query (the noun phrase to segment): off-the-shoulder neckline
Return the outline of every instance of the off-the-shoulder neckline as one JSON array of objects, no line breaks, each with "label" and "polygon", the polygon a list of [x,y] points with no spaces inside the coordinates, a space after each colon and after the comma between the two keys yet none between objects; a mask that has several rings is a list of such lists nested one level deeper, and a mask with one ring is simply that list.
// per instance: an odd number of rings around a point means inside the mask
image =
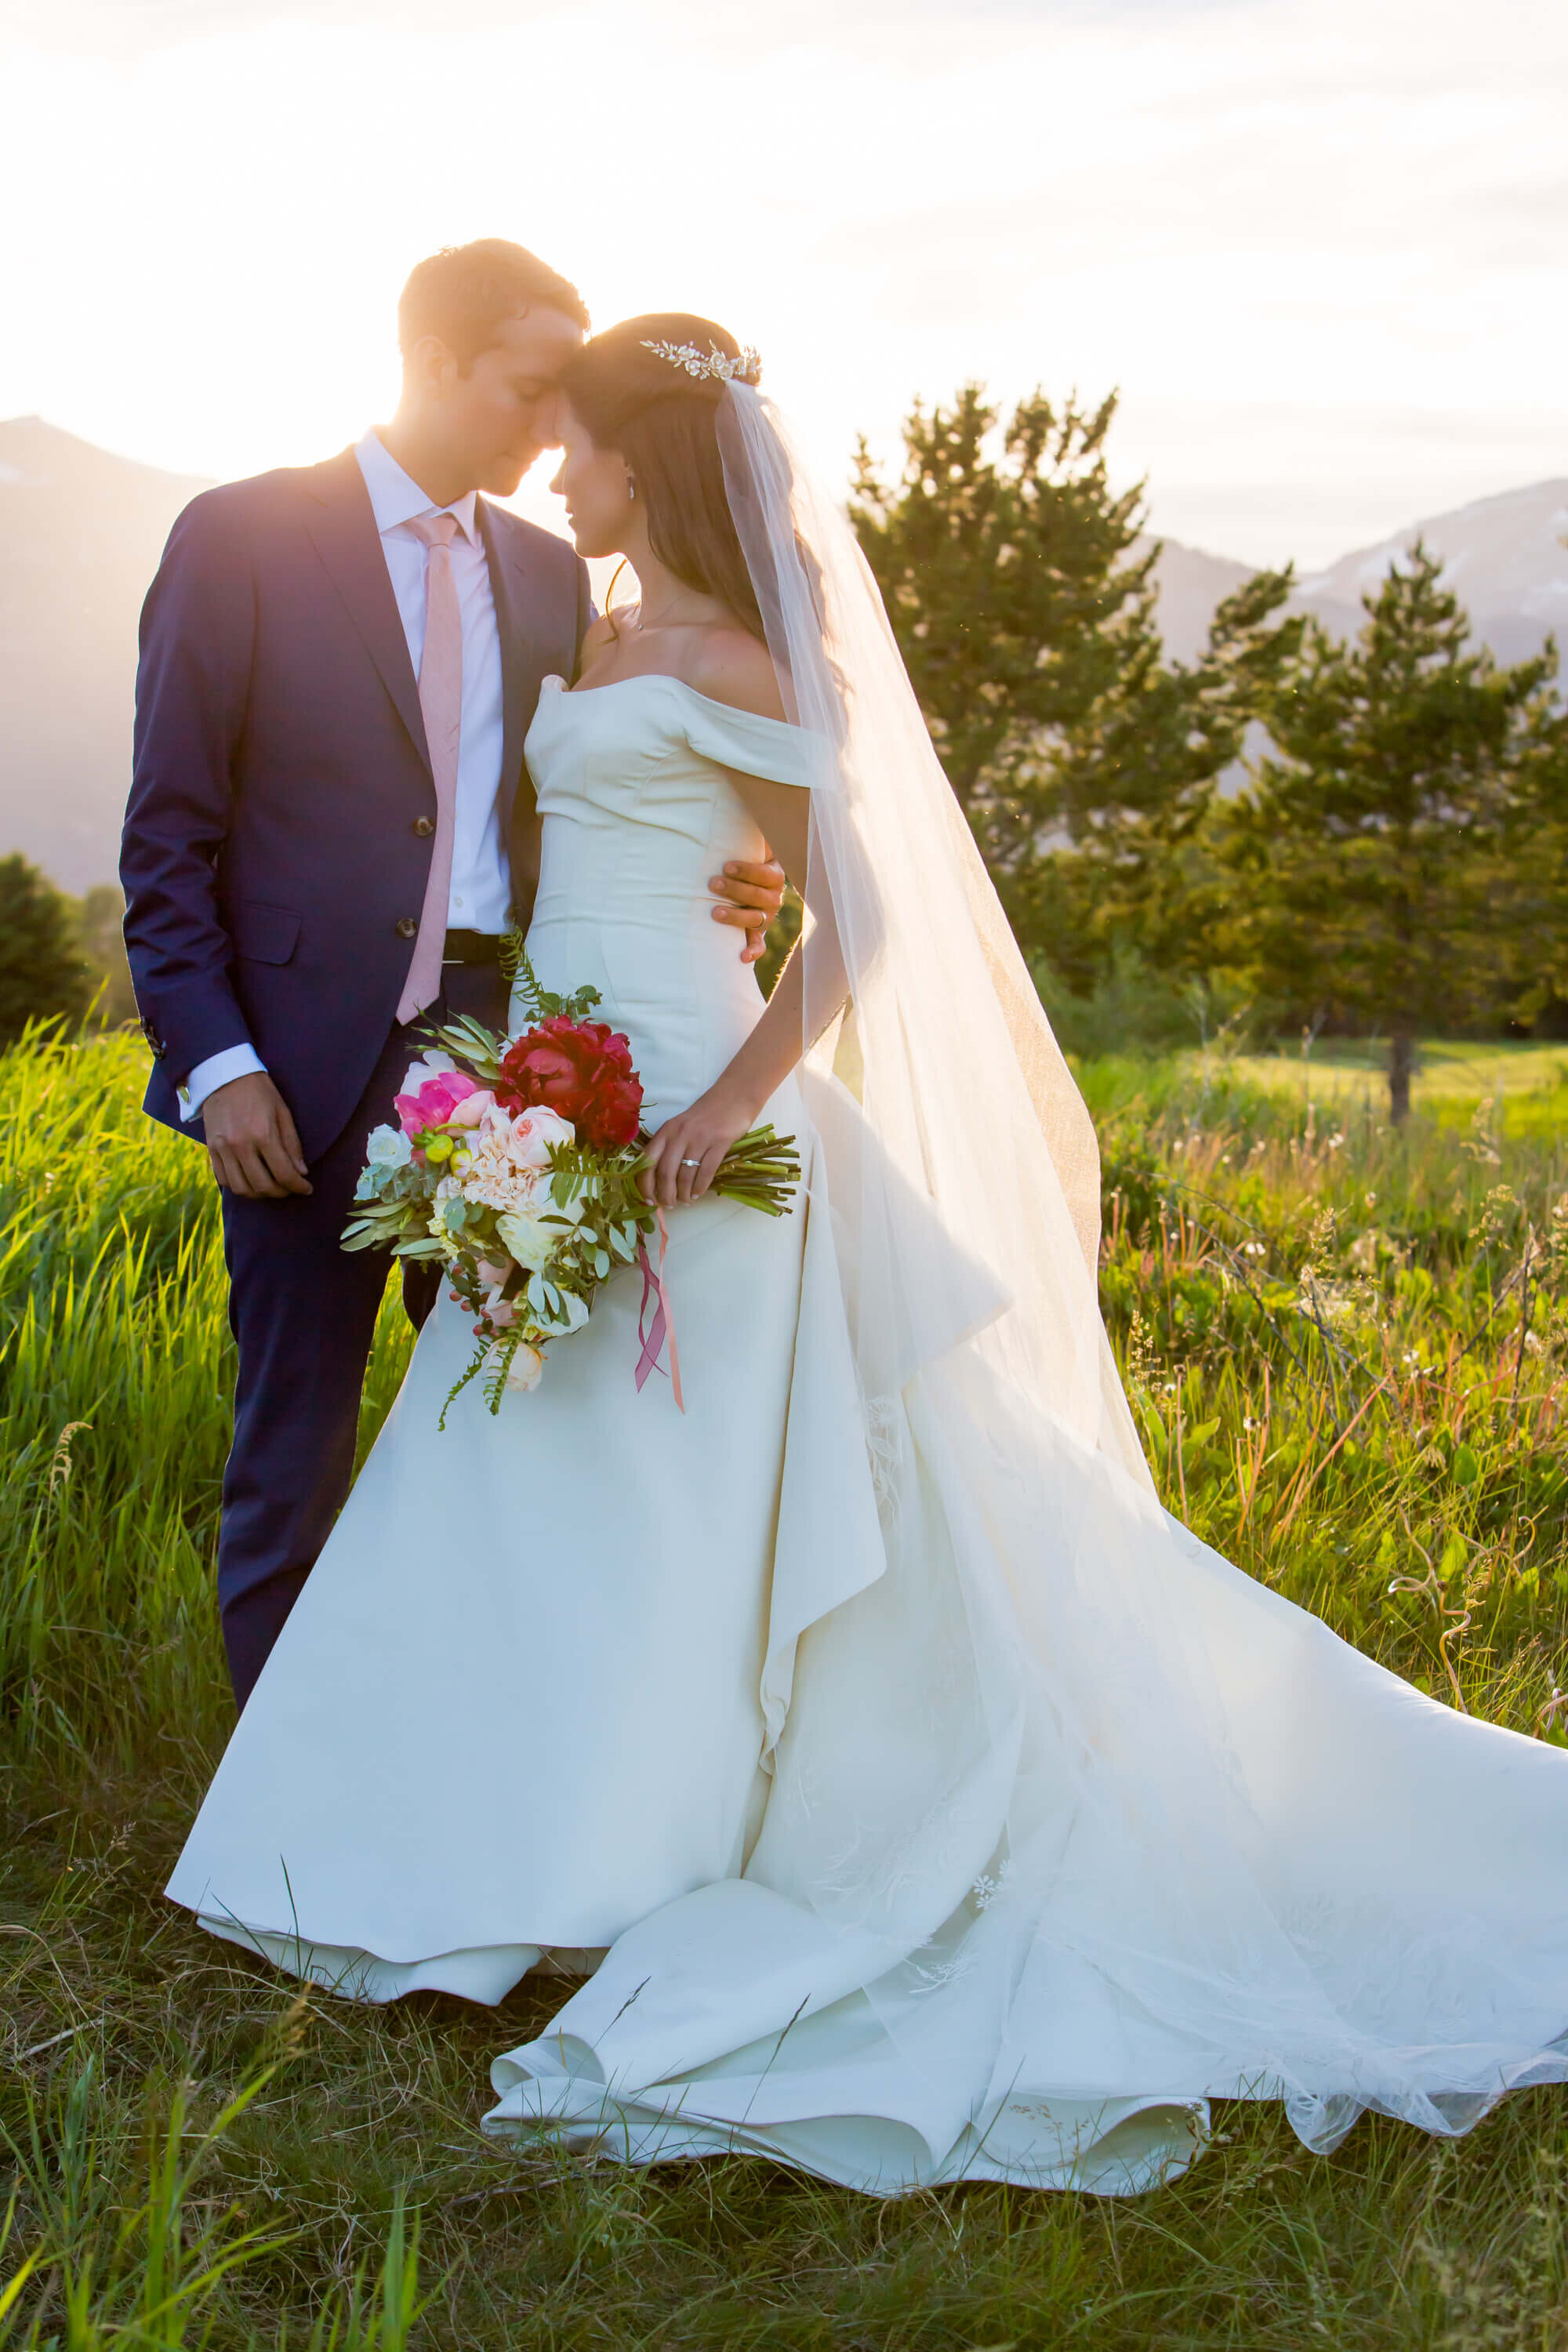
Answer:
[{"label": "off-the-shoulder neckline", "polygon": [[644,672],[608,681],[600,688],[571,688],[559,673],[548,673],[542,680],[542,685],[556,684],[563,698],[584,698],[629,685],[651,681],[674,686],[717,712],[768,727],[779,727],[795,734],[802,731],[794,722],[775,719],[706,696],[682,679],[669,673]]}]

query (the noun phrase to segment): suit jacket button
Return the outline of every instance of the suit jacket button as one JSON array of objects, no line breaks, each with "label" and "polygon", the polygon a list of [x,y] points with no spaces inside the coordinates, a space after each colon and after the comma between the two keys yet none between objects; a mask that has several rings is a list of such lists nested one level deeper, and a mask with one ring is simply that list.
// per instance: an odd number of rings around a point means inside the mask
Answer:
[{"label": "suit jacket button", "polygon": [[405,917],[396,921],[395,928],[397,936],[404,940],[412,940],[416,937],[418,927],[417,920],[411,917]]},{"label": "suit jacket button", "polygon": [[436,831],[436,822],[425,815],[421,815],[414,821],[413,829],[416,835],[422,838],[431,836]]}]

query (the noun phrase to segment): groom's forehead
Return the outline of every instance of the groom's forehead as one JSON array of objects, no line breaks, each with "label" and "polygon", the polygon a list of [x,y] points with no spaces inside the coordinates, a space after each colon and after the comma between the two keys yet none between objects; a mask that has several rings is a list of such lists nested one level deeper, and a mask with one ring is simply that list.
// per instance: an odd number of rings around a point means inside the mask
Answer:
[{"label": "groom's forehead", "polygon": [[499,320],[489,350],[492,359],[511,373],[552,380],[584,341],[584,331],[578,324],[564,314],[541,306]]}]

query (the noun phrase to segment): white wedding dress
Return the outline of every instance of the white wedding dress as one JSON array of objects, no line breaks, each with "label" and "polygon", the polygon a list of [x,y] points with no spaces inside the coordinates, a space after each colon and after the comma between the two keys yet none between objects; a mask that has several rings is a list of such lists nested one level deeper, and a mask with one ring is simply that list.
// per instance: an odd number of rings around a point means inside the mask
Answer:
[{"label": "white wedding dress", "polygon": [[[686,1391],[683,1416],[663,1378],[635,1391],[639,1277],[615,1277],[584,1333],[552,1349],[542,1387],[489,1413],[475,1386],[436,1424],[471,1343],[467,1318],[445,1300],[421,1337],[393,1412],[233,1737],[168,1890],[208,1927],[309,1978],[372,2001],[429,1987],[492,2003],[540,1960],[587,1976],[541,2038],[497,2060],[489,2127],[645,2160],[751,2149],[868,2192],[977,2177],[1116,2193],[1145,2189],[1191,2161],[1214,2095],[1280,2096],[1309,2145],[1330,2147],[1366,2105],[1446,2133],[1465,2128],[1510,2085],[1568,2077],[1568,1757],[1421,1696],[1211,1552],[1160,1508],[1136,1465],[1087,1438],[986,1336],[1008,1328],[998,1279],[908,1187],[870,1231],[852,1175],[875,1147],[851,1090],[820,1065],[781,1090],[767,1115],[801,1139],[808,1182],[784,1219],[711,1201],[673,1213],[667,1275]],[[574,694],[548,680],[527,750],[544,821],[543,871],[529,950],[547,986],[600,988],[603,1015],[629,1034],[654,1126],[711,1083],[763,1008],[730,933],[709,920],[705,877],[760,845],[725,767],[815,788],[820,743],[653,675]],[[905,1331],[867,1329],[873,1268],[895,1245],[927,1276]]]}]

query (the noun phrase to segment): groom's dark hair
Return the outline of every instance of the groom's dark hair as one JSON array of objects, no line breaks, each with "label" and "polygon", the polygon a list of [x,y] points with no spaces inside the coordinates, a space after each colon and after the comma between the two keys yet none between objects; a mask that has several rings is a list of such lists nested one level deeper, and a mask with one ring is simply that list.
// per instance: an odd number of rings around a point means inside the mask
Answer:
[{"label": "groom's dark hair", "polygon": [[423,335],[435,334],[448,346],[464,372],[494,341],[501,321],[536,308],[550,308],[574,320],[586,333],[592,321],[587,308],[577,289],[524,247],[493,237],[443,249],[418,263],[406,281],[398,304],[398,344],[405,358]]}]

